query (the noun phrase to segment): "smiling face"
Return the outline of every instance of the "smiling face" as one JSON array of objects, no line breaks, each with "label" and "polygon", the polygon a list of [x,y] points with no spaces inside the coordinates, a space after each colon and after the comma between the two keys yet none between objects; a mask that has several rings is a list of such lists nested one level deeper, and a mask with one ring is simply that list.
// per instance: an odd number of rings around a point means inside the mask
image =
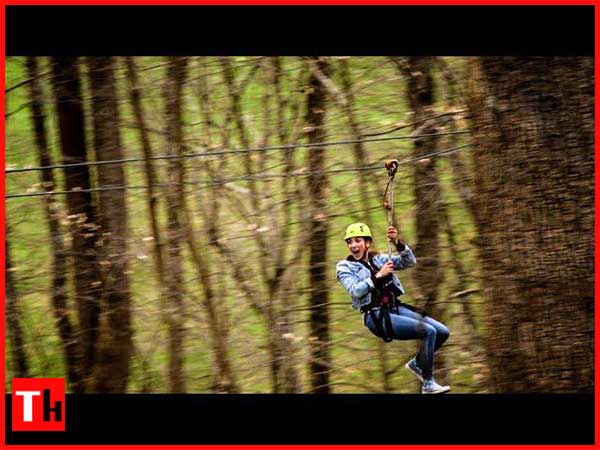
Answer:
[{"label": "smiling face", "polygon": [[352,237],[346,240],[349,250],[353,257],[357,260],[361,260],[365,256],[366,252],[369,248],[371,243],[371,239],[366,239],[362,237]]}]

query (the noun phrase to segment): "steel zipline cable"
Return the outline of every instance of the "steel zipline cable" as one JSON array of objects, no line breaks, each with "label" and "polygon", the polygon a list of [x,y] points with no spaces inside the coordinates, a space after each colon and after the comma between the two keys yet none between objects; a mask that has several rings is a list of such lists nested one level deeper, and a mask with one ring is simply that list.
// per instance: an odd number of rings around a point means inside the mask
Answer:
[{"label": "steel zipline cable", "polygon": [[[298,171],[287,174],[281,173],[247,176],[230,177],[217,180],[208,181],[204,183],[200,182],[189,182],[185,184],[200,185],[204,187],[222,185],[238,181],[255,180],[264,180],[288,177],[293,177],[308,176],[316,174],[327,174],[353,172],[381,170],[381,163],[364,167],[356,167],[337,169],[329,169],[321,171]],[[74,193],[122,190],[147,189],[147,185],[126,185],[124,186],[107,186],[95,188],[71,190],[69,191],[46,191],[4,195],[6,199],[41,196],[70,194]],[[473,144],[467,143],[459,146],[423,155],[416,157],[408,158],[398,162],[399,166],[429,158],[448,155],[468,147]],[[154,184],[155,187],[166,187],[173,186],[173,183]]]},{"label": "steel zipline cable", "polygon": [[[463,134],[468,134],[471,130],[463,130],[459,131],[430,134],[424,134],[412,136],[411,135],[391,137],[353,140],[335,141],[315,143],[297,143],[278,146],[270,146],[240,149],[206,151],[195,153],[188,153],[180,155],[159,155],[148,158],[154,160],[184,159],[190,158],[219,156],[222,155],[272,151],[277,150],[295,150],[301,148],[317,148],[338,145],[345,145],[358,143],[379,142],[437,136]],[[87,166],[97,166],[111,164],[120,164],[145,161],[144,157],[135,157],[115,160],[94,161],[66,164],[58,164],[46,166],[34,167],[27,167],[6,169],[5,174],[21,173],[26,172]]]}]

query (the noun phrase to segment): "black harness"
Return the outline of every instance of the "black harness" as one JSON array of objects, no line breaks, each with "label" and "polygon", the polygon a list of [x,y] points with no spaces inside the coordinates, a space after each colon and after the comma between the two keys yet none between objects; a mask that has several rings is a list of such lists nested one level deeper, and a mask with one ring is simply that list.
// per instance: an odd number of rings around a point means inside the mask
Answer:
[{"label": "black harness", "polygon": [[[367,306],[362,308],[361,310],[370,316],[376,328],[378,334],[385,343],[393,341],[393,332],[390,311],[397,306],[397,301],[393,293],[385,290],[384,287],[384,293],[381,297],[381,307],[371,307]],[[375,314],[377,309],[379,309],[379,315]]]},{"label": "black harness", "polygon": [[[376,285],[375,289],[380,299],[381,305],[378,307],[373,307],[372,302],[360,309],[362,313],[369,314],[375,326],[378,334],[384,342],[391,342],[393,338],[392,321],[391,323],[390,311],[398,305],[398,300],[395,293],[391,288],[393,281],[391,277],[381,290]],[[372,272],[373,269],[368,261],[366,265]],[[379,308],[379,317],[374,311]]]},{"label": "black harness", "polygon": [[[382,307],[369,309],[365,312],[370,316],[372,320],[375,325],[377,332],[379,336],[383,341],[387,343],[393,341],[393,335],[391,319],[390,314],[390,308],[385,305],[380,306]],[[374,311],[379,308],[379,318]]]}]

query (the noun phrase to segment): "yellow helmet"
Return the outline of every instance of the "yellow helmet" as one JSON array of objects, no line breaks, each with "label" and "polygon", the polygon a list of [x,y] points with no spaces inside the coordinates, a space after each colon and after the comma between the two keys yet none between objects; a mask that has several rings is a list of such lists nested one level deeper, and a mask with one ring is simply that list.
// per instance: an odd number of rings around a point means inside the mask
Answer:
[{"label": "yellow helmet", "polygon": [[363,223],[354,223],[349,225],[346,229],[344,241],[352,237],[368,237],[372,239],[371,229],[365,224]]}]

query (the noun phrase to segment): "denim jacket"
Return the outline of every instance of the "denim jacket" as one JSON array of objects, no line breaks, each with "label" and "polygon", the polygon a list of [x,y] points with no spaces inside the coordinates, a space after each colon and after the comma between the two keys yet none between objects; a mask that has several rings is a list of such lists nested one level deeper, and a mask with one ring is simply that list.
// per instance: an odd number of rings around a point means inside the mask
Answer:
[{"label": "denim jacket", "polygon": [[[357,310],[371,302],[371,292],[375,287],[373,283],[369,269],[359,262],[346,259],[339,262],[336,267],[337,277],[340,282],[346,290],[350,293],[352,300],[352,308]],[[416,265],[416,259],[411,249],[405,245],[405,249],[395,256],[392,256],[395,270],[405,269]],[[372,262],[377,268],[381,268],[388,260],[388,254],[379,253],[373,256]],[[403,295],[405,292],[400,280],[399,280],[393,272],[392,277],[393,283]]]}]

